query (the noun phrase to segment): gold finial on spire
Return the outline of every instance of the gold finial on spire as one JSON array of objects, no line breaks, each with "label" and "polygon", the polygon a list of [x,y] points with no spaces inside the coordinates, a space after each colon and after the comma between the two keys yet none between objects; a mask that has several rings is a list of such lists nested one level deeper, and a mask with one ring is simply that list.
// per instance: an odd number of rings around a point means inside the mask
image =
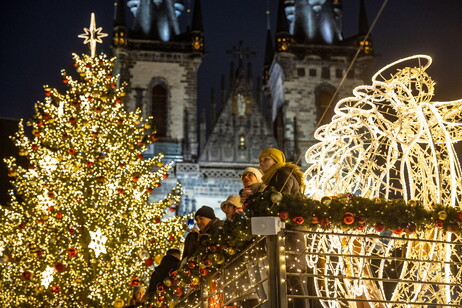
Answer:
[{"label": "gold finial on spire", "polygon": [[83,38],[85,39],[83,43],[85,44],[89,44],[90,47],[91,57],[94,57],[96,50],[96,43],[102,43],[101,37],[102,38],[108,36],[108,34],[106,33],[101,33],[102,29],[102,27],[96,28],[95,15],[94,13],[91,13],[91,17],[90,28],[84,28],[85,33],[78,35],[79,38]]}]

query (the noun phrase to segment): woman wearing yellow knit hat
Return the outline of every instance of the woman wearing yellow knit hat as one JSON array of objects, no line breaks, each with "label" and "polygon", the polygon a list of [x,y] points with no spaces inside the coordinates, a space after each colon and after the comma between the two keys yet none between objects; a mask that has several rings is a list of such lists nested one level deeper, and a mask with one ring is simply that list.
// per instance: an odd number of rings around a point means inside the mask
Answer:
[{"label": "woman wearing yellow knit hat", "polygon": [[266,187],[273,187],[282,193],[293,193],[291,194],[303,193],[304,183],[303,174],[295,164],[286,162],[286,158],[283,152],[275,148],[267,148],[261,152],[259,158],[260,164],[260,168],[264,174],[262,180]]}]

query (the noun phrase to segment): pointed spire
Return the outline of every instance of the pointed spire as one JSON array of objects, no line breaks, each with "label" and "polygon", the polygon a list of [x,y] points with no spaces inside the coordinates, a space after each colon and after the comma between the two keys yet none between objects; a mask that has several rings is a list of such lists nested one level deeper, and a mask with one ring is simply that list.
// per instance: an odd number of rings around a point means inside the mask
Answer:
[{"label": "pointed spire", "polygon": [[117,0],[114,4],[114,16],[113,39],[113,45],[117,47],[121,47],[126,46],[127,42],[128,29],[126,25],[125,12],[125,0]]},{"label": "pointed spire", "polygon": [[264,65],[267,66],[271,65],[272,62],[274,57],[274,49],[272,36],[271,31],[270,29],[267,29],[266,41],[265,54],[264,61]]},{"label": "pointed spire", "polygon": [[289,25],[285,12],[285,0],[279,0],[278,12],[276,30],[276,34],[283,33],[289,33]]},{"label": "pointed spire", "polygon": [[364,36],[368,33],[369,29],[369,25],[366,11],[365,4],[364,0],[360,0],[359,17],[358,35],[363,36]]},{"label": "pointed spire", "polygon": [[366,54],[373,54],[373,44],[370,36],[365,40],[366,36],[369,32],[369,25],[365,6],[365,2],[364,0],[360,0],[359,16],[358,35],[358,44],[362,47],[362,51]]},{"label": "pointed spire", "polygon": [[117,0],[114,4],[114,28],[120,26],[126,27],[125,8],[125,1],[123,0]]},{"label": "pointed spire", "polygon": [[196,0],[194,1],[193,16],[191,28],[192,31],[196,31],[203,32],[203,21],[202,16],[201,5],[200,0]]},{"label": "pointed spire", "polygon": [[287,52],[292,41],[291,35],[289,31],[289,23],[286,16],[285,9],[285,0],[279,0],[278,14],[276,28],[276,47],[277,51],[282,52]]}]

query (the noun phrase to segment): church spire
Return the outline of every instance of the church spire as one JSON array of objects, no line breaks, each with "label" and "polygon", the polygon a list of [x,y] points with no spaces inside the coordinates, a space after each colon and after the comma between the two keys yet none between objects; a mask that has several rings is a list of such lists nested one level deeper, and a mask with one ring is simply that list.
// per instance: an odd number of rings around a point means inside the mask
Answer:
[{"label": "church spire", "polygon": [[191,28],[192,42],[191,40],[192,47],[195,52],[203,53],[204,49],[204,43],[203,26],[201,6],[200,0],[195,0],[194,3],[193,16]]},{"label": "church spire", "polygon": [[114,9],[114,24],[113,33],[114,31],[113,40],[113,45],[116,47],[121,47],[126,46],[128,30],[126,25],[125,12],[125,0],[117,0],[114,4],[115,8]]},{"label": "church spire", "polygon": [[279,0],[278,12],[276,30],[276,47],[278,52],[287,52],[291,42],[291,36],[289,32],[289,23],[286,16],[285,7],[285,0]]},{"label": "church spire", "polygon": [[274,56],[274,49],[271,31],[270,26],[270,12],[269,7],[268,0],[267,1],[267,7],[266,11],[267,19],[267,28],[265,52],[264,58],[263,79],[263,84],[267,83],[269,79],[269,70],[273,60]]},{"label": "church spire", "polygon": [[358,35],[359,44],[362,48],[362,51],[366,54],[371,54],[373,51],[373,46],[371,38],[369,37],[365,40],[364,40],[369,31],[369,26],[366,9],[364,0],[360,0],[359,14]]}]

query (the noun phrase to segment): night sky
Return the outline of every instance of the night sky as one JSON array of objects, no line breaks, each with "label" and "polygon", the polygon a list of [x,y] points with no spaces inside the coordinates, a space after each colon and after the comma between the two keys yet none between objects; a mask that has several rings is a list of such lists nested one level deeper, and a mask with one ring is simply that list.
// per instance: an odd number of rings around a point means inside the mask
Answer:
[{"label": "night sky", "polygon": [[[0,21],[0,36],[2,40],[0,70],[2,77],[0,84],[0,118],[30,118],[34,111],[33,107],[36,101],[43,98],[43,85],[47,84],[53,87],[61,86],[60,70],[65,69],[73,74],[71,53],[85,53],[88,49],[77,36],[89,25],[91,12],[95,12],[97,25],[103,27],[103,31],[112,35],[113,0],[44,0],[40,1],[3,1],[2,6],[2,17]],[[390,0],[372,33],[375,51],[379,56],[373,69],[373,73],[381,67],[400,58],[417,54],[427,54],[433,57],[433,64],[428,72],[436,82],[436,100],[450,100],[462,98],[462,0]],[[225,53],[241,40],[257,53],[252,59],[254,63],[254,76],[259,73],[262,65],[266,31],[266,15],[267,0],[202,0],[206,47],[207,53],[199,72],[199,99],[201,106],[206,106],[209,99],[211,86],[218,87],[221,74],[229,75],[229,64],[233,58]],[[359,0],[343,0],[344,12],[344,34],[346,38],[356,33]],[[384,0],[366,0],[369,22],[371,24]],[[274,30],[277,0],[268,0],[271,13],[271,26]],[[104,38],[104,43],[98,50],[110,53],[110,38]],[[182,22],[186,23],[189,17],[184,13]],[[190,0],[185,0],[188,8]]]}]

